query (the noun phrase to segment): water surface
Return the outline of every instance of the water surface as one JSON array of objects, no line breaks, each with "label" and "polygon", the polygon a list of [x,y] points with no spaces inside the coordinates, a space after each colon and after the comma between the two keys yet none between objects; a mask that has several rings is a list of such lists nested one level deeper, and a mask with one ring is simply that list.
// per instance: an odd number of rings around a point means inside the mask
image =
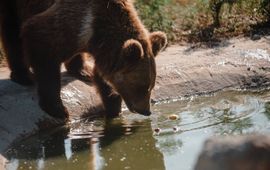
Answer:
[{"label": "water surface", "polygon": [[[170,170],[192,170],[204,141],[211,136],[235,134],[239,135],[257,132],[266,134],[270,132],[270,97],[270,93],[266,92],[222,92],[213,96],[203,97],[194,97],[187,100],[166,102],[153,106],[154,113],[151,117],[146,117],[126,112],[122,117],[109,121],[107,121],[102,118],[95,118],[73,121],[69,126],[42,133],[17,143],[6,151],[5,156],[9,161],[7,165],[7,170],[24,169],[51,170],[123,170],[127,169],[134,170],[161,170],[165,169]],[[173,113],[180,117],[176,120],[171,120],[167,117]]]}]

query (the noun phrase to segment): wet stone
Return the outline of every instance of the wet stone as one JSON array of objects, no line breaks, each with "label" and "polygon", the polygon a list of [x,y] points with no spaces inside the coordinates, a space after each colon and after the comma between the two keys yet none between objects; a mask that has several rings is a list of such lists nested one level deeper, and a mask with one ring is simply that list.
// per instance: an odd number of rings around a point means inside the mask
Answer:
[{"label": "wet stone", "polygon": [[251,136],[242,136],[218,137],[214,137],[207,140],[204,145],[196,165],[195,170],[270,170],[270,136],[258,135],[253,135]]}]

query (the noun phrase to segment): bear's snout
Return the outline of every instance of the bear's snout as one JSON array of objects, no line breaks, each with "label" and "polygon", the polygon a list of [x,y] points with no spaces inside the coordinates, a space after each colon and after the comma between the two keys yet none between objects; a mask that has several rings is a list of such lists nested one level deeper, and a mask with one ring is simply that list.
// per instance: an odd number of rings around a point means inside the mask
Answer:
[{"label": "bear's snout", "polygon": [[146,116],[150,116],[152,114],[150,110],[150,106],[146,106],[142,107],[144,109],[136,108],[136,105],[134,105],[130,103],[125,102],[127,103],[126,104],[129,110],[130,111],[134,113],[136,113]]},{"label": "bear's snout", "polygon": [[152,114],[150,110],[138,110],[134,109],[134,113],[135,112],[142,115],[146,116],[150,116]]},{"label": "bear's snout", "polygon": [[140,112],[137,112],[145,116],[150,116],[152,114],[151,111],[144,111]]}]

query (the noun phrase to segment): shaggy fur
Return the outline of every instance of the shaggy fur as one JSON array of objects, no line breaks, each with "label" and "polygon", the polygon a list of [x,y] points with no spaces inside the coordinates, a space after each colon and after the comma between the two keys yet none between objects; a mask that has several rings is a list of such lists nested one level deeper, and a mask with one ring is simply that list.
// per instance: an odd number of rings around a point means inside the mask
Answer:
[{"label": "shaggy fur", "polygon": [[[34,77],[38,87],[39,101],[41,108],[54,117],[63,118],[67,117],[68,113],[62,103],[60,96],[60,65],[64,62],[69,72],[81,76],[86,73],[89,77],[93,74],[97,87],[109,116],[117,116],[121,110],[121,103],[123,98],[130,110],[145,115],[150,115],[150,95],[155,83],[156,69],[154,58],[157,54],[165,45],[167,40],[165,34],[161,32],[149,33],[145,28],[139,19],[132,3],[130,0],[22,0],[1,0],[1,33],[11,72],[11,79],[21,84],[30,84],[31,82],[29,67],[31,67],[34,73]],[[95,64],[94,72],[90,73],[89,68],[85,63],[85,59],[80,53],[88,53],[94,58]]]}]

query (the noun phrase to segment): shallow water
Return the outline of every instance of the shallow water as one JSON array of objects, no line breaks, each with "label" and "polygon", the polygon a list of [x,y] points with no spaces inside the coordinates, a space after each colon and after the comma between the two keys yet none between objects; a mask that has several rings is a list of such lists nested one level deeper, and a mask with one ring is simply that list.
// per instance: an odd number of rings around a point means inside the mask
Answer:
[{"label": "shallow water", "polygon": [[[73,121],[67,128],[61,128],[48,132],[37,135],[16,144],[7,150],[5,156],[9,161],[7,165],[7,170],[22,169],[55,170],[82,170],[86,169],[101,170],[118,170],[125,169],[136,170],[140,169],[145,170],[161,170],[165,169],[170,170],[187,170],[192,169],[205,139],[211,136],[217,135],[244,134],[256,132],[265,133],[270,133],[270,104],[266,101],[270,101],[270,92],[264,92],[250,93],[244,92],[222,92],[213,96],[193,98],[181,101],[167,102],[153,106],[154,114],[150,117],[145,117],[127,112],[120,118],[115,119],[111,121],[106,121],[101,118],[96,118],[89,120],[81,120]],[[176,120],[171,120],[167,117],[173,113],[180,117]]]}]

